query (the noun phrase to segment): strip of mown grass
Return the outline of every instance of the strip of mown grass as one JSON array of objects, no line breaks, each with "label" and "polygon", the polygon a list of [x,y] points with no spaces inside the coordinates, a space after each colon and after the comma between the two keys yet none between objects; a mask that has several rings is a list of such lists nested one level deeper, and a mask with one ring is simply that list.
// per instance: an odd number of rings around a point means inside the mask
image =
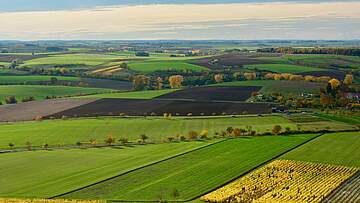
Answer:
[{"label": "strip of mown grass", "polygon": [[176,89],[165,89],[163,90],[155,90],[141,91],[123,92],[117,93],[113,93],[97,94],[79,97],[80,98],[114,98],[133,99],[150,99],[169,93],[176,91]]},{"label": "strip of mown grass", "polygon": [[20,102],[22,98],[31,96],[38,100],[40,99],[44,99],[48,96],[61,96],[59,97],[68,96],[86,94],[92,94],[110,92],[114,91],[110,89],[94,88],[77,87],[63,86],[51,86],[31,85],[0,85],[0,101],[4,101],[7,96],[13,96]]},{"label": "strip of mown grass", "polygon": [[281,157],[283,159],[287,159],[305,161],[316,162],[349,166],[355,166],[360,167],[360,132],[343,132],[337,133],[326,134],[296,149],[295,149]]},{"label": "strip of mown grass", "polygon": [[105,199],[131,201],[147,201],[170,200],[187,200],[196,198],[241,175],[263,163],[292,148],[318,135],[297,135],[295,136],[279,136],[247,137],[228,140],[172,159],[137,170],[68,194],[61,196],[61,198],[90,199]]},{"label": "strip of mown grass", "polygon": [[46,198],[70,191],[137,168],[192,150],[205,146],[214,142],[214,141],[195,142],[146,145],[141,145],[124,147],[112,148],[57,150],[51,151],[41,151],[21,152],[1,154],[0,159],[0,196],[7,198]]},{"label": "strip of mown grass", "polygon": [[25,76],[0,76],[0,84],[23,84],[27,82],[49,82],[53,77],[59,79],[57,80],[66,81],[80,81],[80,78],[78,77],[57,76],[50,76],[32,75],[29,75]]},{"label": "strip of mown grass", "polygon": [[315,71],[321,70],[323,69],[318,68],[303,66],[287,64],[253,64],[249,65],[246,65],[245,68],[250,69],[266,70],[269,71],[280,73],[297,73]]},{"label": "strip of mown grass", "polygon": [[[287,119],[280,116],[267,116],[261,117],[255,116],[234,118],[228,117],[198,118],[194,119],[188,118],[179,118],[165,119],[160,117],[136,118],[103,118],[83,119],[61,120],[52,120],[36,122],[31,122],[4,124],[0,125],[0,149],[9,149],[8,143],[13,143],[16,147],[26,147],[26,142],[31,142],[33,146],[41,146],[48,143],[50,146],[67,145],[75,145],[77,142],[88,143],[90,139],[96,139],[98,143],[104,143],[104,139],[110,135],[117,139],[125,137],[132,141],[138,141],[140,134],[145,134],[149,137],[149,141],[159,141],[164,138],[170,136],[183,135],[187,136],[190,130],[200,132],[203,130],[209,130],[209,136],[213,136],[217,132],[225,131],[227,127],[240,128],[246,128],[246,126],[250,126],[258,132],[270,132],[274,125],[281,125],[284,130],[287,126],[294,130],[298,128],[297,124],[292,122]],[[349,125],[330,122],[315,122],[311,123],[301,123],[302,129],[307,130],[316,128],[323,129],[330,126],[332,130],[341,129],[353,129]]]}]

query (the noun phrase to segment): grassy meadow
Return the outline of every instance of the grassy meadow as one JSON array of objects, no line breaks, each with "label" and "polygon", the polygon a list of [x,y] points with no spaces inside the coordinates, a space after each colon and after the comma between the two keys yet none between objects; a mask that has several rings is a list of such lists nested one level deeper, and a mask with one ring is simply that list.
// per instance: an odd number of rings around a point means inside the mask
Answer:
[{"label": "grassy meadow", "polygon": [[73,145],[77,142],[89,143],[89,139],[96,139],[98,143],[104,143],[104,139],[110,135],[118,139],[122,137],[126,137],[131,141],[137,141],[141,134],[145,134],[149,137],[149,141],[157,142],[169,136],[183,135],[187,135],[189,131],[194,130],[198,132],[205,130],[209,131],[209,136],[213,136],[217,132],[225,131],[227,127],[240,128],[246,128],[246,126],[250,126],[258,132],[271,132],[274,125],[281,125],[283,129],[289,127],[294,130],[300,127],[304,130],[324,129],[328,128],[332,130],[345,130],[354,129],[354,127],[345,123],[324,121],[304,123],[296,123],[280,116],[265,116],[261,117],[255,116],[246,116],[237,118],[227,117],[190,118],[178,118],[166,119],[159,117],[137,118],[105,118],[107,117],[81,119],[61,120],[50,120],[34,122],[28,122],[4,124],[0,124],[0,149],[9,149],[8,144],[12,143],[17,147],[25,147],[25,143],[29,141],[34,146],[41,146],[48,143],[50,146],[67,145]]},{"label": "grassy meadow", "polygon": [[4,102],[5,98],[8,96],[15,96],[18,101],[20,102],[22,98],[32,96],[38,100],[44,99],[48,96],[58,96],[60,97],[85,94],[89,94],[104,93],[114,91],[110,89],[92,88],[79,87],[61,86],[51,86],[31,85],[0,85],[0,101]]},{"label": "grassy meadow", "polygon": [[200,66],[195,65],[181,61],[146,61],[142,62],[138,62],[130,63],[129,66],[130,69],[138,72],[149,73],[156,71],[178,70],[186,70],[199,71],[208,70],[207,68]]}]

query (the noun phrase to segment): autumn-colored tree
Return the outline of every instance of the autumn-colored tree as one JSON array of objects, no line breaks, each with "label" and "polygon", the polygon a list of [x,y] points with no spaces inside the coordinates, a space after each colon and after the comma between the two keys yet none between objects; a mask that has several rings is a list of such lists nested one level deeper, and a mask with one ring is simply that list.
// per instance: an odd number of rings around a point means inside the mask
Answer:
[{"label": "autumn-colored tree", "polygon": [[183,76],[179,75],[172,75],[174,76],[170,76],[169,79],[170,87],[174,89],[179,88],[181,88],[182,84],[184,80]]},{"label": "autumn-colored tree", "polygon": [[160,90],[161,89],[163,88],[163,79],[161,77],[157,77],[156,82],[156,89]]},{"label": "autumn-colored tree", "polygon": [[281,79],[282,78],[285,80],[289,80],[292,75],[293,74],[286,73],[282,73],[281,75]]},{"label": "autumn-colored tree", "polygon": [[333,90],[334,89],[335,89],[339,87],[341,83],[340,81],[334,78],[329,81],[329,82]]},{"label": "autumn-colored tree", "polygon": [[134,90],[143,90],[149,85],[150,79],[150,78],[144,75],[136,75],[138,76],[134,76],[133,81],[133,86]]},{"label": "autumn-colored tree", "polygon": [[306,75],[304,78],[305,81],[312,82],[316,81],[316,78],[315,77],[310,75]]},{"label": "autumn-colored tree", "polygon": [[113,136],[109,135],[110,136],[107,136],[105,140],[104,140],[106,144],[110,146],[114,143],[115,143],[116,140],[115,139]]},{"label": "autumn-colored tree", "polygon": [[275,125],[272,130],[272,133],[275,135],[277,135],[281,132],[282,128],[280,125]]},{"label": "autumn-colored tree", "polygon": [[267,73],[265,76],[266,79],[274,79],[274,74],[272,73]]},{"label": "autumn-colored tree", "polygon": [[218,83],[219,83],[223,82],[223,75],[221,74],[218,74],[214,75],[214,80]]},{"label": "autumn-colored tree", "polygon": [[281,80],[282,76],[281,78],[281,74],[274,74],[274,80]]},{"label": "autumn-colored tree", "polygon": [[208,134],[210,133],[206,130],[204,130],[200,132],[200,138],[203,139],[208,139]]},{"label": "autumn-colored tree", "polygon": [[332,98],[329,96],[324,94],[320,94],[320,105],[322,105],[325,109],[325,107],[329,107],[332,103]]},{"label": "autumn-colored tree", "polygon": [[290,80],[295,81],[299,81],[304,79],[305,78],[301,75],[291,75],[289,79]]},{"label": "autumn-colored tree", "polygon": [[255,80],[256,78],[256,73],[254,72],[251,73],[249,72],[245,73],[244,72],[244,76],[246,80]]},{"label": "autumn-colored tree", "polygon": [[352,84],[353,80],[353,75],[351,74],[347,74],[345,77],[344,81],[342,82],[346,85],[348,85]]}]

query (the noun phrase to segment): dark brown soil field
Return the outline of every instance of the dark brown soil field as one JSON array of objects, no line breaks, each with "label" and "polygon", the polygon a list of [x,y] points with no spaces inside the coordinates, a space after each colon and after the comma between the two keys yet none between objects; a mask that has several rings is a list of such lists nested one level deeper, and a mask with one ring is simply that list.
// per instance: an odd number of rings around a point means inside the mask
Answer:
[{"label": "dark brown soil field", "polygon": [[260,64],[265,63],[264,61],[256,59],[256,57],[255,56],[251,56],[236,54],[227,54],[219,56],[218,56],[190,61],[190,63],[201,66],[207,67],[213,69],[222,68],[231,66],[234,67],[238,67],[249,64]]},{"label": "dark brown soil field", "polygon": [[310,75],[318,77],[321,76],[328,76],[332,78],[336,78],[337,79],[342,80],[344,79],[346,74],[345,73],[341,71],[332,70],[330,71],[318,71],[304,72],[299,74],[306,76],[304,75]]},{"label": "dark brown soil field", "polygon": [[0,55],[0,62],[11,62],[15,60],[20,59],[22,61],[30,60],[34,59],[47,57],[49,55],[43,54],[39,55],[33,55],[35,56],[29,55]]},{"label": "dark brown soil field", "polygon": [[182,99],[198,101],[245,101],[251,97],[251,93],[260,91],[261,87],[249,86],[230,86],[228,87],[202,87],[190,88],[182,90],[177,91],[157,97],[157,99]]},{"label": "dark brown soil field", "polygon": [[100,116],[119,115],[123,114],[128,115],[135,116],[152,115],[150,114],[162,115],[165,113],[170,113],[173,115],[187,115],[190,113],[193,115],[211,115],[232,114],[254,114],[271,113],[271,105],[263,103],[250,103],[228,102],[212,102],[190,101],[168,100],[152,99],[154,100],[130,99],[101,99],[91,103],[50,115],[48,118],[52,117],[61,118],[62,116],[71,117],[89,117]]},{"label": "dark brown soil field", "polygon": [[69,109],[96,101],[96,99],[54,99],[56,100],[33,101],[31,102],[21,103],[13,105],[0,105],[0,122],[28,121],[33,120],[38,116],[45,117],[49,115]]}]

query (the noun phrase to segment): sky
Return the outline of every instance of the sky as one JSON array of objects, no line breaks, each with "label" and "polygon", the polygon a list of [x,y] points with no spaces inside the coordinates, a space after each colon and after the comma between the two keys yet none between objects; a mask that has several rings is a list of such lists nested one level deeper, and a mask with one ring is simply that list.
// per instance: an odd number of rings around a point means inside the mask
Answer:
[{"label": "sky", "polygon": [[214,39],[237,40],[288,39],[344,40],[360,39],[360,1],[338,1],[334,0],[322,1],[300,0],[296,1],[268,0],[225,0],[221,1],[215,0],[131,0],[63,0],[59,1],[49,0],[0,0],[0,40],[140,40],[177,39],[200,40]]}]

